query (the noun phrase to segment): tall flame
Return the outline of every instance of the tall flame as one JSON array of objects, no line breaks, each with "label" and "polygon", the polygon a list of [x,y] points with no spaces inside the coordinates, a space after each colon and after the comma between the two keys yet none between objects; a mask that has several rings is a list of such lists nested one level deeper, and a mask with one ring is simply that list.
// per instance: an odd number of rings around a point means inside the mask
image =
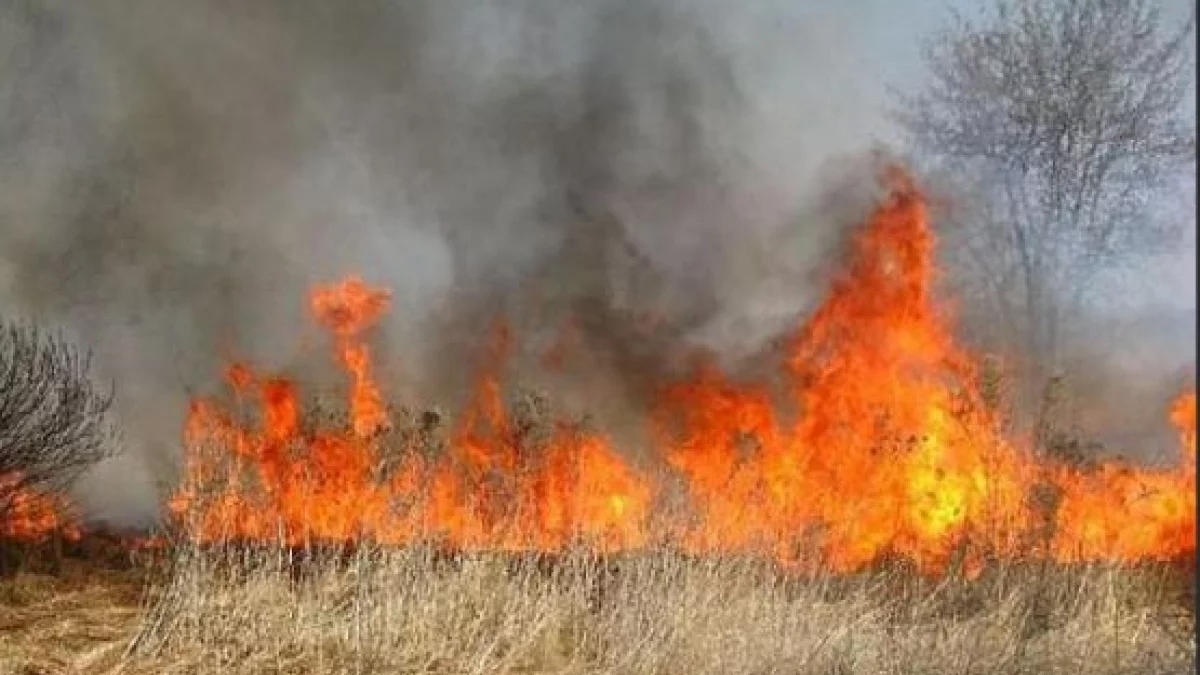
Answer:
[{"label": "tall flame", "polygon": [[[386,310],[389,295],[355,277],[312,291],[311,307],[319,322],[334,333],[337,358],[349,374],[348,419],[335,423],[305,417],[294,381],[260,376],[242,364],[229,369],[236,405],[229,409],[213,399],[194,400],[187,426],[185,476],[169,507],[196,539],[279,541],[292,545],[365,539],[395,545],[433,541],[457,548],[555,551],[580,544],[604,552],[664,545],[695,553],[761,554],[798,569],[857,570],[887,557],[903,558],[932,574],[957,562],[973,573],[990,559],[1039,557],[1062,561],[1170,559],[1195,553],[1195,395],[1183,395],[1170,414],[1181,434],[1182,462],[1174,470],[1149,470],[1111,462],[1092,472],[1053,463],[1002,437],[996,414],[982,399],[975,362],[955,344],[934,292],[934,241],[921,194],[898,170],[887,176],[890,195],[852,239],[846,266],[821,307],[793,334],[782,369],[788,400],[776,401],[766,383],[735,383],[710,364],[702,364],[688,380],[669,384],[648,416],[656,438],[649,462],[635,465],[603,435],[557,420],[540,439],[503,404],[502,373],[511,336],[501,325],[473,399],[444,446],[423,419],[395,425],[403,411],[390,409],[376,383],[364,334]],[[242,403],[253,403],[258,415],[242,415]]]}]

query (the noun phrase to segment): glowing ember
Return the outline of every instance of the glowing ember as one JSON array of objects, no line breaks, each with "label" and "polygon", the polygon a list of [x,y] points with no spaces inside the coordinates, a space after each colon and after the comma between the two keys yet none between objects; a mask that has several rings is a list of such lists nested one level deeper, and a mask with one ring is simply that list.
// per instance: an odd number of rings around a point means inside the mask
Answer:
[{"label": "glowing ember", "polygon": [[800,569],[856,570],[886,557],[904,558],[933,574],[958,561],[969,574],[989,560],[1046,557],[1061,561],[1169,559],[1195,552],[1195,396],[1183,396],[1170,415],[1182,434],[1183,460],[1175,471],[1154,471],[1111,463],[1089,472],[1043,461],[1000,435],[996,412],[984,404],[975,364],[954,342],[933,295],[935,244],[920,194],[901,172],[888,175],[890,196],[856,234],[844,269],[825,302],[793,336],[783,370],[797,418],[785,422],[765,386],[732,382],[711,366],[701,366],[689,380],[668,385],[649,417],[655,433],[658,466],[635,466],[603,436],[555,421],[546,437],[533,441],[503,404],[501,374],[510,337],[502,326],[471,403],[443,449],[426,433],[392,433],[388,409],[371,372],[371,356],[362,334],[385,312],[389,295],[354,278],[313,291],[311,307],[319,322],[334,333],[337,357],[350,376],[347,423],[330,425],[304,419],[294,382],[259,376],[243,364],[230,369],[228,380],[238,394],[258,407],[254,423],[210,400],[194,401],[186,430],[187,456],[185,480],[169,506],[195,539],[279,541],[292,545],[365,539],[399,545],[425,540],[459,548],[554,551],[581,544],[605,552],[664,545],[692,552],[764,554]]}]

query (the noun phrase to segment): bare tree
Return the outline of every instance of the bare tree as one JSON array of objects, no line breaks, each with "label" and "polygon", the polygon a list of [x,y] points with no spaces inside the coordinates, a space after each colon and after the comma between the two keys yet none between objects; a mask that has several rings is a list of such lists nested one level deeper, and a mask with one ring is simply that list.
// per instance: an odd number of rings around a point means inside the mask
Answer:
[{"label": "bare tree", "polygon": [[930,73],[929,85],[915,94],[898,93],[898,120],[912,142],[914,152],[945,177],[962,207],[945,214],[942,225],[957,268],[994,320],[999,321],[1034,365],[1053,368],[1061,356],[1064,321],[1085,302],[1098,274],[1173,243],[1179,225],[1155,219],[1151,204],[1195,157],[1194,119],[1184,112],[1193,62],[1189,46],[1195,13],[1178,29],[1165,28],[1161,8],[1152,0],[995,0],[975,19],[956,14],[951,26],[926,43],[924,57]]},{"label": "bare tree", "polygon": [[14,324],[0,325],[0,479],[0,520],[11,506],[13,498],[19,491],[58,491],[67,488],[84,470],[111,455],[117,446],[114,427],[107,416],[114,396],[111,392],[98,388],[90,376],[90,354],[57,335],[43,333],[33,325]]}]

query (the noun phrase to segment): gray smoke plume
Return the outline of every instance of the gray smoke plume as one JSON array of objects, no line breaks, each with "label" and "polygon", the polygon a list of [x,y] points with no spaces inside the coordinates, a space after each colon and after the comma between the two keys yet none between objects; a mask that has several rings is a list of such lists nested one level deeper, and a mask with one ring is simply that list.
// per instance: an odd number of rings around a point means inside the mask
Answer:
[{"label": "gray smoke plume", "polygon": [[566,402],[618,421],[637,409],[650,384],[679,369],[689,350],[706,349],[737,373],[817,300],[842,233],[869,206],[874,185],[855,158],[870,145],[879,113],[859,90],[856,37],[878,3],[735,3],[681,0],[364,2],[191,0],[16,0],[0,5],[0,220],[0,296],[8,310],[69,328],[117,384],[119,410],[129,445],[124,459],[100,470],[82,489],[85,503],[123,521],[152,517],[157,503],[149,481],[161,459],[175,456],[188,391],[211,389],[223,359],[234,356],[303,374],[328,361],[323,340],[305,313],[307,287],[353,272],[393,290],[393,311],[376,336],[391,390],[402,396],[452,402],[464,391],[490,320],[504,314],[523,346],[513,370],[548,348],[569,317],[579,327],[572,375],[547,379]]}]

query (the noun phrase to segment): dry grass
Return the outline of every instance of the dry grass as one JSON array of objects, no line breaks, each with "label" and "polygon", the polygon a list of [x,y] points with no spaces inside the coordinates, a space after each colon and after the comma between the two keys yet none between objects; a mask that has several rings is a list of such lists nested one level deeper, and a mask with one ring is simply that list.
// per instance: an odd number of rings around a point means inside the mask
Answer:
[{"label": "dry grass", "polygon": [[62,578],[20,575],[0,588],[0,673],[718,673],[723,674],[798,673],[1185,673],[1195,668],[1189,593],[1180,586],[1180,570],[1089,568],[1005,568],[977,580],[925,581],[895,568],[849,578],[795,579],[746,560],[689,560],[663,552],[600,562],[582,555],[548,561],[502,555],[438,556],[426,550],[361,550],[344,556],[320,555],[301,561],[288,551],[183,550],[152,569],[147,600],[140,603],[141,573],[86,572],[69,566]]},{"label": "dry grass", "polygon": [[142,599],[142,574],[135,570],[119,572],[69,560],[58,575],[20,573],[0,583],[0,675],[29,675],[46,673],[105,672],[108,666],[119,662],[129,640],[139,627]]},{"label": "dry grass", "polygon": [[448,556],[425,549],[300,553],[279,548],[196,549],[182,545],[131,571],[111,571],[112,551],[83,551],[93,564],[69,563],[56,575],[22,573],[0,583],[0,675],[46,673],[314,673],[575,673],[723,675],[812,674],[1146,674],[1191,673],[1196,668],[1195,615],[1191,571],[1175,565],[1138,568],[1014,565],[990,570],[982,579],[927,581],[898,565],[851,577],[796,578],[750,560],[689,559],[661,551],[600,561],[581,553],[551,561],[503,554]]},{"label": "dry grass", "polygon": [[[445,555],[426,549],[299,552],[276,547],[205,549],[180,546],[147,561],[137,570],[119,572],[69,563],[58,576],[21,574],[0,583],[0,675],[44,673],[247,673],[576,673],[720,675],[985,674],[1124,673],[1146,675],[1194,672],[1196,660],[1192,574],[1185,566],[1150,566],[1138,569],[1013,565],[991,569],[980,579],[927,580],[896,564],[851,577],[797,578],[750,559],[690,559],[662,551],[600,560],[581,553],[550,560],[503,554]],[[84,552],[94,562],[106,556]]]}]

